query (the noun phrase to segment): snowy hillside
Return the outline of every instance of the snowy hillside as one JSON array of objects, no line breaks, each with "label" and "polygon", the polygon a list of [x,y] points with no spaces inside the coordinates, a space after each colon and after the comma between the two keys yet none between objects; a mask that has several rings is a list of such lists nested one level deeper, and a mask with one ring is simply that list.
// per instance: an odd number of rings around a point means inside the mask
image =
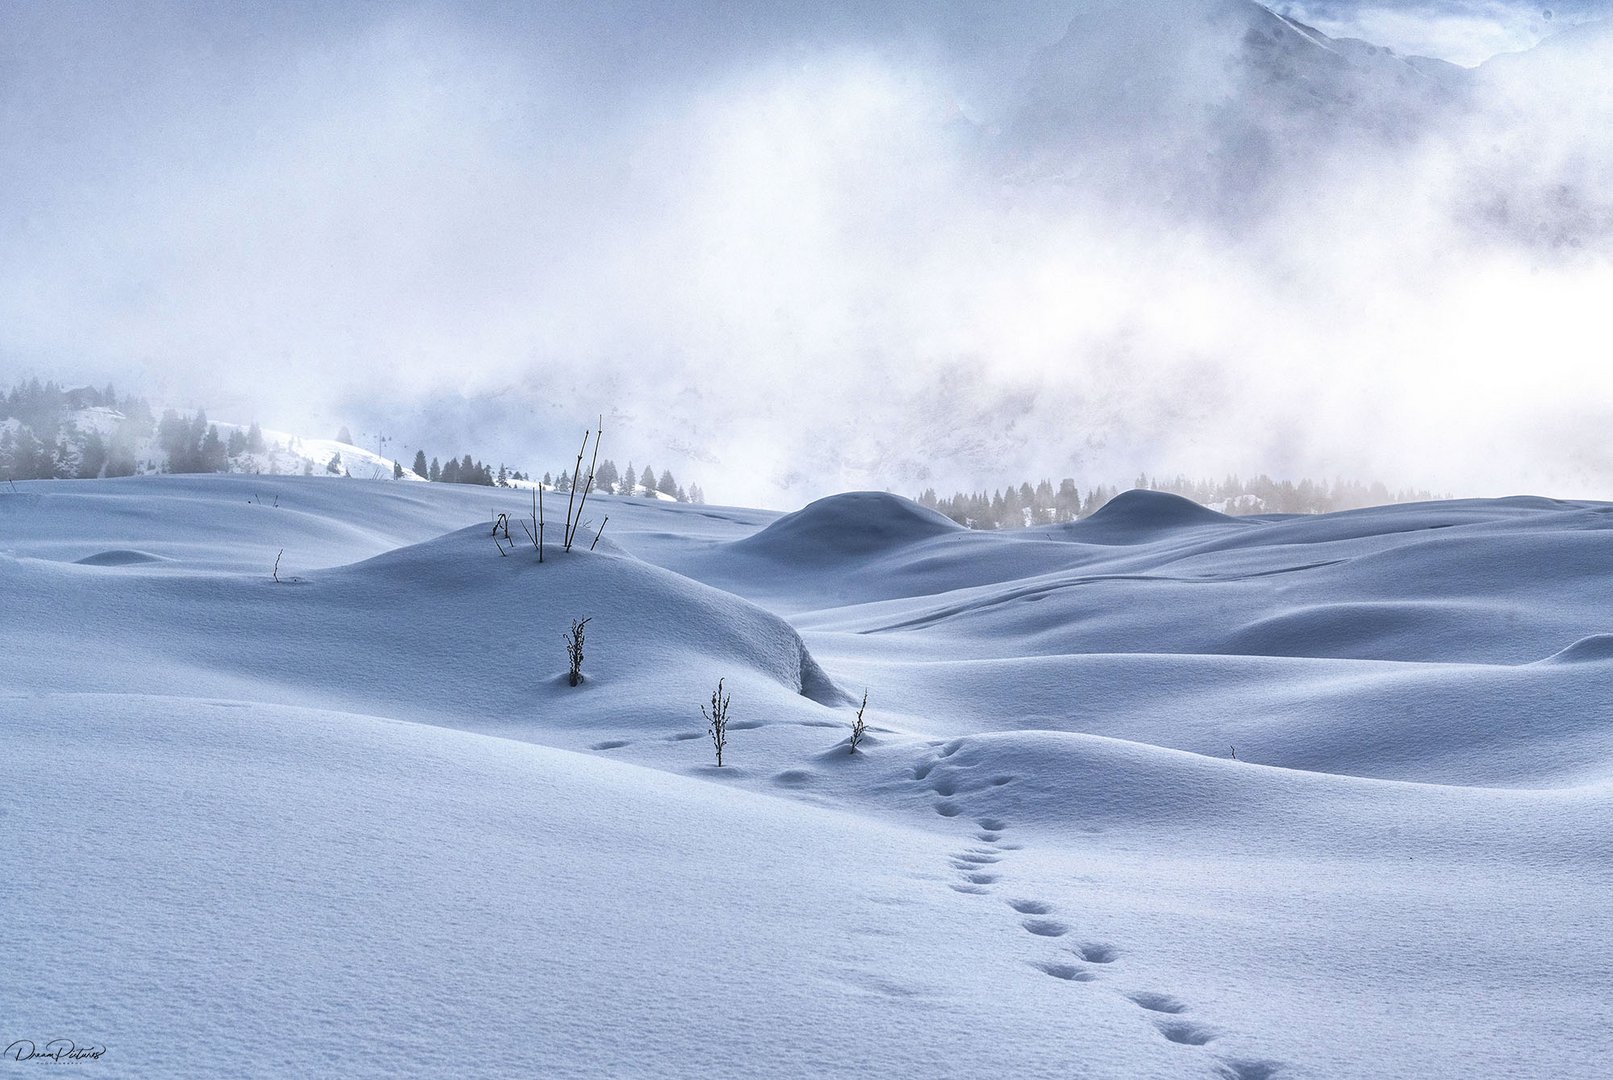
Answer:
[{"label": "snowy hillside", "polygon": [[[92,477],[201,472],[358,477],[368,479],[394,478],[395,460],[347,441],[306,437],[290,432],[262,429],[256,424],[208,423],[204,413],[183,417],[168,413],[158,425],[144,402],[131,399],[141,410],[135,415],[104,404],[81,405],[73,399],[97,393],[87,388],[62,394],[53,383],[44,393],[67,398],[67,406],[30,424],[0,414],[0,479]],[[193,460],[177,460],[175,443],[189,443],[184,456]],[[397,479],[424,479],[407,470]]]},{"label": "snowy hillside", "polygon": [[[1613,723],[1613,505],[1532,498],[1405,505],[1321,516],[1230,518],[1166,494],[1127,492],[1085,521],[1005,533],[978,533],[889,494],[837,495],[788,514],[593,495],[588,514],[610,522],[561,553],[553,518],[542,564],[516,525],[514,551],[494,545],[493,518],[531,512],[528,492],[450,485],[211,475],[20,483],[0,489],[0,731],[11,781],[0,787],[0,825],[14,859],[0,886],[5,1038],[105,1049],[86,1072],[115,1077],[291,1076],[1360,1078],[1605,1077],[1613,1025]],[[720,770],[700,711],[721,678],[734,715]],[[561,634],[589,616],[581,686],[569,686]],[[870,729],[854,755],[848,737],[865,688]]]}]

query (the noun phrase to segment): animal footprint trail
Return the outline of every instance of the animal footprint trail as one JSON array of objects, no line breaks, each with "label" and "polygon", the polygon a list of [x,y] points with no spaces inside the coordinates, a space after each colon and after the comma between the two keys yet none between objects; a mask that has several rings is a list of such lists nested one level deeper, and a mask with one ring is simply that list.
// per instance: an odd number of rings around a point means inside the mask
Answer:
[{"label": "animal footprint trail", "polygon": [[[950,884],[955,892],[972,895],[986,895],[1002,878],[994,869],[1003,863],[1009,852],[1022,849],[1022,845],[1003,840],[1009,823],[993,815],[976,818],[974,839],[980,844],[950,855],[951,866],[964,880]],[[915,783],[924,784],[939,798],[932,806],[939,815],[949,818],[959,816],[963,809],[958,799],[962,787],[950,768],[939,775],[937,771],[962,746],[960,741],[941,746],[936,757],[915,765],[912,774]],[[1033,897],[1007,900],[1008,906],[1024,917],[1020,925],[1025,932],[1037,938],[1054,939],[1068,935],[1074,929],[1067,922],[1047,917],[1054,912],[1054,904]],[[1074,960],[1056,960],[1031,961],[1031,967],[1063,982],[1091,982],[1096,976]],[[982,790],[1001,788],[1012,782],[1013,777],[999,774],[990,779]],[[1089,947],[1091,955],[1112,959],[1114,952],[1106,947]]]},{"label": "animal footprint trail", "polygon": [[[955,891],[967,895],[987,895],[1002,878],[992,869],[1002,864],[1009,853],[1022,849],[1022,845],[1004,840],[1009,825],[1006,820],[993,816],[977,817],[973,836],[978,844],[950,856],[951,867],[964,879],[949,886]],[[956,742],[942,746],[935,757],[915,765],[912,774],[915,783],[923,784],[940,799],[932,806],[942,817],[958,817],[962,811],[958,798],[961,787],[950,768],[943,774],[936,773],[962,745]],[[1068,984],[1093,982],[1097,977],[1085,964],[1112,962],[1119,953],[1108,945],[1088,944],[1072,950],[1073,958],[1032,960],[1029,966],[1047,976]],[[1007,900],[1007,906],[1023,917],[1020,928],[1033,937],[1050,941],[1070,934],[1074,928],[1063,920],[1048,917],[1056,910],[1052,903],[1037,898],[1023,897]],[[993,776],[981,790],[1000,789],[1013,781],[1013,777],[1000,774]]]},{"label": "animal footprint trail", "polygon": [[[1002,879],[1001,867],[1012,852],[1022,850],[1024,845],[1004,839],[1010,824],[998,816],[975,817],[974,845],[949,856],[951,867],[961,880],[948,883],[956,893],[973,896],[989,896]],[[915,785],[922,785],[936,800],[930,805],[939,816],[951,819],[962,815],[971,793],[999,790],[1014,782],[1014,777],[997,773],[979,787],[967,784],[960,777],[971,765],[960,768],[947,763],[964,745],[962,739],[935,746],[935,756],[915,765],[911,774]],[[1222,1035],[1219,1030],[1186,1017],[1188,1005],[1172,995],[1154,991],[1137,991],[1124,996],[1146,1015],[1157,1036],[1173,1044],[1195,1049],[1206,1047]],[[1078,940],[1074,945],[1062,945],[1064,955],[1027,961],[1029,968],[1067,984],[1098,982],[1098,970],[1117,964],[1123,952],[1104,940]],[[1033,938],[1045,940],[1051,944],[1076,932],[1076,926],[1057,915],[1056,905],[1041,898],[1022,896],[1003,901],[1020,918],[1020,928]],[[1278,1080],[1282,1070],[1277,1063],[1260,1060],[1240,1060],[1211,1054],[1217,1074],[1229,1080]]]},{"label": "animal footprint trail", "polygon": [[[961,880],[949,884],[954,891],[969,895],[986,895],[1002,878],[992,868],[1004,860],[1003,850],[999,844],[1005,824],[995,819],[982,819],[974,838],[987,846],[975,846],[951,853],[950,866]],[[962,797],[964,786],[955,769],[942,767],[963,745],[962,739],[942,744],[930,744],[936,748],[934,756],[914,764],[911,773],[912,781],[934,797],[931,808],[938,816],[950,819],[962,816],[965,809]]]},{"label": "animal footprint trail", "polygon": [[[1153,1016],[1153,1025],[1166,1040],[1183,1046],[1203,1047],[1221,1035],[1217,1030],[1180,1017],[1189,1010],[1185,1003],[1171,995],[1150,991],[1142,991],[1127,995],[1130,1001]],[[1279,1063],[1263,1060],[1218,1059],[1217,1074],[1229,1080],[1275,1080],[1280,1074]]]}]

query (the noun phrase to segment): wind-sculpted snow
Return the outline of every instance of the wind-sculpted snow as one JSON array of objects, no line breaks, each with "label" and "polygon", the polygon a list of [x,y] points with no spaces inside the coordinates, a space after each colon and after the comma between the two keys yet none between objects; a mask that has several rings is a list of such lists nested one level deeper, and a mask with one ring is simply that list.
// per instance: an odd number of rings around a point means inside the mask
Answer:
[{"label": "wind-sculpted snow", "polygon": [[[267,572],[238,577],[103,572],[73,589],[87,571],[40,562],[0,561],[13,618],[0,628],[0,638],[15,655],[37,650],[47,641],[67,651],[78,641],[93,640],[110,658],[98,671],[44,673],[39,681],[63,689],[133,690],[165,694],[182,685],[226,696],[255,684],[259,698],[293,703],[340,702],[346,708],[479,727],[562,727],[578,719],[575,699],[565,699],[563,634],[572,619],[591,618],[584,675],[589,694],[610,699],[623,723],[667,726],[668,701],[690,713],[721,676],[755,694],[779,690],[835,705],[845,700],[788,623],[748,602],[612,550],[608,541],[590,553],[587,533],[569,555],[553,547],[540,565],[531,547],[501,557],[486,526],[478,525],[348,566],[271,578]],[[71,590],[80,598],[64,607],[60,597]]]},{"label": "wind-sculpted snow", "polygon": [[1569,665],[1603,663],[1613,659],[1613,634],[1595,634],[1583,638],[1557,653],[1541,661],[1542,664],[1561,665]]},{"label": "wind-sculpted snow", "polygon": [[0,498],[0,554],[73,562],[114,550],[132,549],[175,561],[185,569],[245,573],[268,572],[282,550],[292,572],[356,561],[463,526],[467,520],[489,519],[492,506],[520,513],[525,507],[525,495],[457,485],[371,484],[333,477],[195,475],[138,477],[77,483],[31,482],[17,485],[18,493]]},{"label": "wind-sculpted snow", "polygon": [[[24,484],[0,497],[0,734],[11,781],[0,788],[0,824],[16,864],[0,881],[0,947],[13,962],[0,1002],[15,1037],[106,1043],[99,1071],[118,1076],[1025,1076],[1297,1078],[1605,1075],[1613,825],[1613,507],[1539,499],[1430,503],[1315,517],[1226,518],[1165,495],[1129,493],[1081,524],[991,533],[964,530],[901,499],[867,493],[826,500],[792,515],[595,496],[573,552],[561,553],[551,519],[542,565],[516,523],[531,510],[527,492],[296,478],[177,477]],[[721,678],[733,704],[723,768],[716,768],[702,706]],[[562,632],[587,616],[583,685],[568,686]],[[867,689],[866,731],[850,753],[851,720]],[[512,516],[513,545],[491,536],[495,513]]]},{"label": "wind-sculpted snow", "polygon": [[[1572,504],[1553,509],[1525,510],[1504,505],[1488,516],[1469,506],[1454,521],[1441,511],[1416,506],[1216,528],[1159,531],[1151,541],[1110,548],[1074,545],[1065,570],[977,586],[980,571],[964,572],[955,590],[928,589],[907,598],[797,617],[800,625],[870,634],[921,632],[968,640],[980,656],[1142,652],[1304,656],[1454,663],[1522,663],[1539,659],[1604,626],[1613,591],[1613,547],[1606,535],[1613,518],[1600,507]],[[974,555],[979,564],[1018,560],[1017,544],[1007,538]]]}]

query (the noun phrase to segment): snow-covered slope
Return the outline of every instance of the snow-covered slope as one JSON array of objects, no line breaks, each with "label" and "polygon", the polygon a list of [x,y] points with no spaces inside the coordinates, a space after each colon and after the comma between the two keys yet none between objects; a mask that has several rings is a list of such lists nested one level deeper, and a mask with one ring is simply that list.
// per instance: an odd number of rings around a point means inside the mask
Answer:
[{"label": "snow-covered slope", "polygon": [[[0,494],[0,729],[12,781],[0,788],[0,824],[15,861],[0,883],[0,947],[12,962],[0,996],[10,1038],[106,1046],[94,1069],[109,1076],[580,1076],[1601,1077],[1609,1060],[1613,793],[1611,506],[1536,499],[1401,506],[1313,518],[1229,519],[1167,496],[1132,492],[1077,526],[971,533],[890,495],[837,496],[790,515],[593,496],[606,533],[538,563],[523,539],[505,556],[490,536],[495,513],[527,514],[524,491],[295,478],[202,476],[22,483]],[[701,711],[720,678],[734,697],[725,767],[715,769]],[[589,615],[583,686],[567,686],[561,632]],[[854,756],[846,736],[865,687],[871,730]]]},{"label": "snow-covered slope", "polygon": [[[257,453],[249,452],[232,461],[230,471],[254,474],[314,475],[319,476],[337,475],[368,479],[393,479],[396,462],[376,451],[338,440],[311,438],[288,432],[265,429],[262,433],[267,449]],[[217,427],[226,435],[233,431],[248,432],[248,425],[221,423]],[[425,480],[406,467],[400,479],[413,482]]]}]

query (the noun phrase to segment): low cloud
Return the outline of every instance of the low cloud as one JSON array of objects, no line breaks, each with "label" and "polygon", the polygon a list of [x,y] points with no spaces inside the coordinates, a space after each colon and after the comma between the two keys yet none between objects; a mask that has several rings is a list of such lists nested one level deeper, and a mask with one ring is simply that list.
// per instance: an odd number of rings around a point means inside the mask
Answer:
[{"label": "low cloud", "polygon": [[[1613,284],[1613,163],[1601,41],[1583,28],[1522,58],[1444,73],[1362,53],[1340,69],[1319,43],[1236,4],[1083,9],[1063,42],[1055,4],[972,35],[965,7],[918,21],[910,12],[742,27],[725,43],[714,23],[680,22],[663,50],[623,5],[607,33],[535,15],[515,28],[461,8],[338,14],[324,23],[198,29],[185,10],[125,48],[108,36],[75,44],[109,61],[74,84],[5,84],[10,210],[0,213],[9,259],[0,272],[0,367],[131,383],[176,401],[320,430],[341,421],[414,443],[557,470],[594,413],[605,412],[613,445],[699,481],[713,498],[784,506],[843,487],[973,487],[1050,474],[1112,483],[1145,472],[1353,475],[1462,493],[1608,494],[1613,464],[1597,450],[1613,398],[1597,345],[1610,339],[1600,300]],[[1407,22],[1436,37],[1489,9],[1311,6],[1328,32]],[[10,25],[11,48],[48,75],[73,55],[62,27]],[[115,117],[103,111],[148,73],[145,99]],[[76,117],[80,141],[50,142],[43,129]]]}]

